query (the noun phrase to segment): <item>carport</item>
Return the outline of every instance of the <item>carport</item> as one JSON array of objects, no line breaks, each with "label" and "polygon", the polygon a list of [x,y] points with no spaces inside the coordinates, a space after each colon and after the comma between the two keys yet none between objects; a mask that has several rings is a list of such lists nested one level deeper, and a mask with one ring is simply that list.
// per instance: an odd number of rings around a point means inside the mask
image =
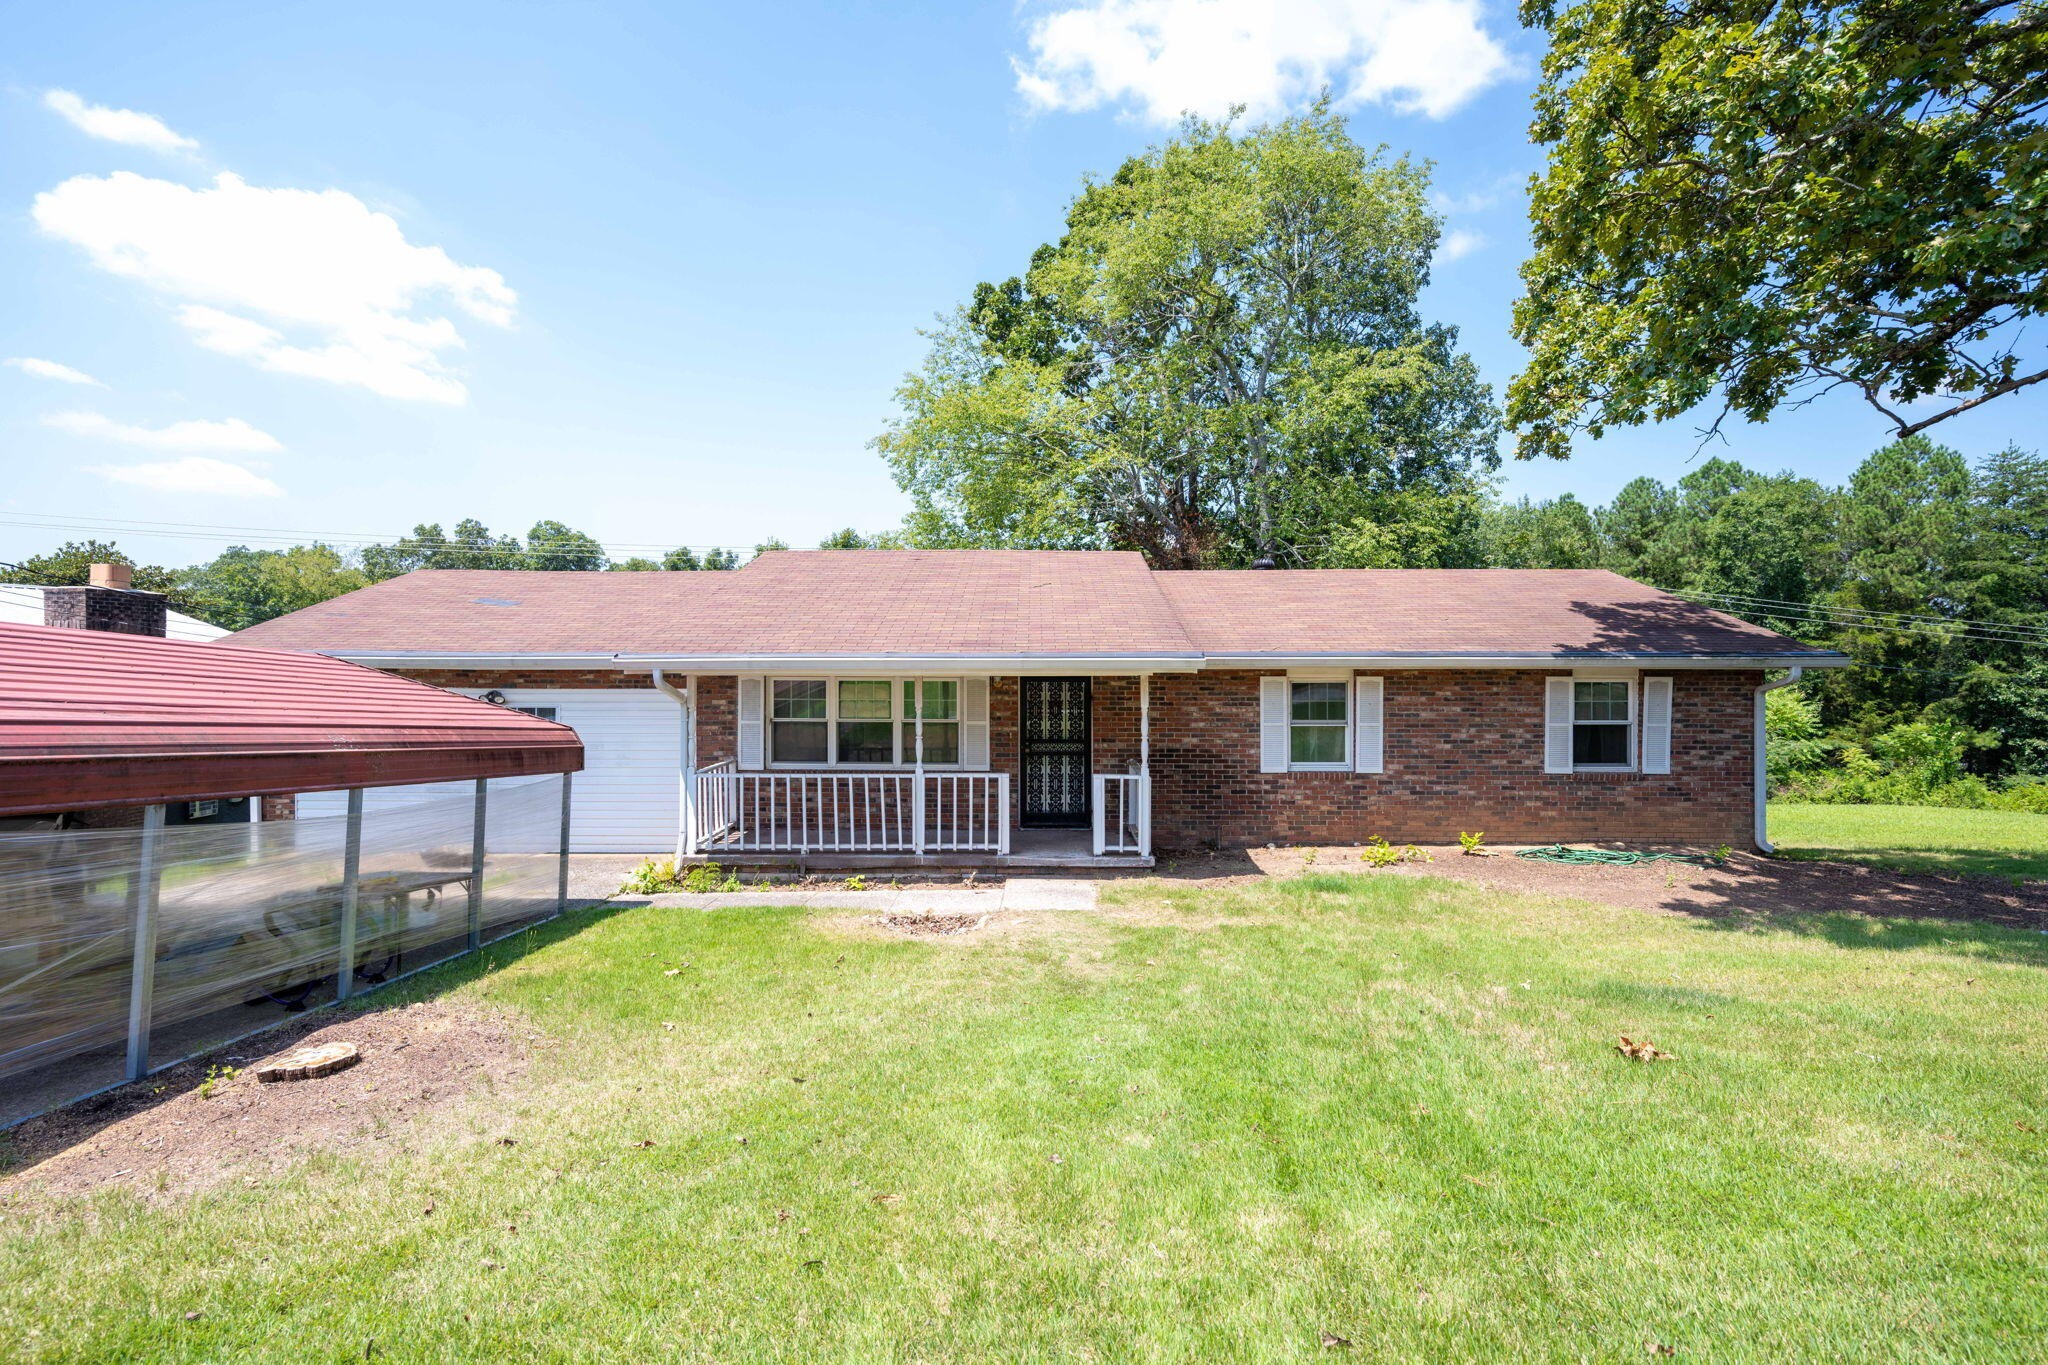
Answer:
[{"label": "carport", "polygon": [[[583,765],[582,741],[565,725],[320,655],[217,648],[140,636],[0,623],[0,1124],[208,1049],[307,1006],[349,996],[558,913],[566,898],[571,778]],[[171,823],[168,812],[197,803],[323,791],[346,792],[345,810],[329,818],[229,825]],[[461,797],[366,816],[365,790],[433,782],[463,782]]]}]

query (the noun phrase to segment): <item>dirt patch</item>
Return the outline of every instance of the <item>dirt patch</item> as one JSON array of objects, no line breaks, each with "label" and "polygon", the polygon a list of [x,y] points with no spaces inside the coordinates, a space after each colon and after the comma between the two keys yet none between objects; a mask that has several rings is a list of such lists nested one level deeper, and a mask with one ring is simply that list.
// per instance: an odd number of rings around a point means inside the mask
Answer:
[{"label": "dirt patch", "polygon": [[955,914],[893,914],[882,917],[883,926],[898,933],[916,937],[956,935],[973,932],[982,928],[988,923],[989,915]]},{"label": "dirt patch", "polygon": [[[63,1195],[87,1194],[106,1187],[127,1187],[147,1199],[187,1193],[236,1179],[282,1170],[311,1152],[348,1152],[391,1144],[422,1118],[455,1110],[486,1086],[499,1091],[523,1077],[529,1041],[500,1016],[466,1004],[432,1001],[338,1017],[323,1013],[24,1123],[11,1134],[13,1168],[0,1181],[0,1194],[35,1188]],[[255,1079],[255,1066],[303,1044],[350,1042],[361,1052],[360,1063],[328,1077],[267,1084]],[[233,1067],[233,1077],[210,1072]]]},{"label": "dirt patch", "polygon": [[1472,857],[1452,846],[1423,846],[1432,861],[1403,863],[1379,870],[1364,866],[1355,847],[1247,849],[1162,858],[1160,872],[1167,879],[1203,885],[1249,887],[1270,878],[1327,872],[1444,877],[1504,891],[1574,897],[1620,907],[1719,918],[1747,915],[1805,915],[1838,913],[1981,922],[2035,930],[2048,929],[2048,883],[2013,884],[1997,878],[1900,873],[1858,864],[1771,858],[1738,852],[1719,865],[1667,861],[1628,866],[1564,865],[1517,858],[1511,849],[1496,850],[1492,856]]}]

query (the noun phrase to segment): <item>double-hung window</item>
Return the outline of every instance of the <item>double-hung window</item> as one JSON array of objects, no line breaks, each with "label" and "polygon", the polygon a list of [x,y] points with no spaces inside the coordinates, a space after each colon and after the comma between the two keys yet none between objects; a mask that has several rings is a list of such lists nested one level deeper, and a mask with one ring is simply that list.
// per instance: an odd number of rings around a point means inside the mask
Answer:
[{"label": "double-hung window", "polygon": [[1634,689],[1633,681],[1574,679],[1572,686],[1572,765],[1575,770],[1628,769],[1633,765]]},{"label": "double-hung window", "polygon": [[[911,765],[916,751],[918,681],[913,679],[814,678],[770,680],[769,761],[775,765],[882,767]],[[923,680],[924,764],[951,767],[960,763],[960,682],[956,679]]]},{"label": "double-hung window", "polygon": [[1301,770],[1344,770],[1349,768],[1349,682],[1348,681],[1291,681],[1289,685],[1289,767]]}]

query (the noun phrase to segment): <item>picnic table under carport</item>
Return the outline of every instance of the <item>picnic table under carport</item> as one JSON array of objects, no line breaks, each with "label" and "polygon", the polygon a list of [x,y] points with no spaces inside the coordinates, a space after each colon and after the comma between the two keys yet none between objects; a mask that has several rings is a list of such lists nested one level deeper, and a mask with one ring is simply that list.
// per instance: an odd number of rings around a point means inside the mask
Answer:
[{"label": "picnic table under carport", "polygon": [[[156,987],[167,962],[191,1008],[205,1003],[207,942],[219,942],[220,987],[230,995],[259,979],[297,991],[330,978],[340,999],[352,994],[366,951],[384,957],[439,929],[410,929],[387,941],[357,931],[395,906],[462,898],[466,947],[480,945],[488,920],[487,836],[515,805],[524,825],[517,872],[530,902],[541,856],[549,860],[554,904],[566,898],[570,774],[583,767],[583,744],[567,726],[321,655],[244,649],[103,632],[0,623],[0,1088],[22,1069],[60,1064],[67,1053],[106,1047],[114,1027],[128,1080],[151,1072],[151,1031],[166,1015]],[[166,810],[179,803],[346,790],[345,818],[242,825],[166,825]],[[474,797],[378,814],[365,832],[364,789],[452,781],[472,782]],[[117,974],[125,1019],[108,1019]]]}]

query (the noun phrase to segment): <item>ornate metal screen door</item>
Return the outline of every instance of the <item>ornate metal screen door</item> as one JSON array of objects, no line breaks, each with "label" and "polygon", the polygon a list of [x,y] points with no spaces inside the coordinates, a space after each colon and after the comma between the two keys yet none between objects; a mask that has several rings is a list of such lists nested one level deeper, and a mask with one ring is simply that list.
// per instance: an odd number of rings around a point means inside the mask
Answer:
[{"label": "ornate metal screen door", "polygon": [[1080,678],[1026,678],[1020,680],[1020,755],[1022,774],[1021,824],[1028,827],[1086,827],[1090,821],[1091,782],[1090,679]]}]

